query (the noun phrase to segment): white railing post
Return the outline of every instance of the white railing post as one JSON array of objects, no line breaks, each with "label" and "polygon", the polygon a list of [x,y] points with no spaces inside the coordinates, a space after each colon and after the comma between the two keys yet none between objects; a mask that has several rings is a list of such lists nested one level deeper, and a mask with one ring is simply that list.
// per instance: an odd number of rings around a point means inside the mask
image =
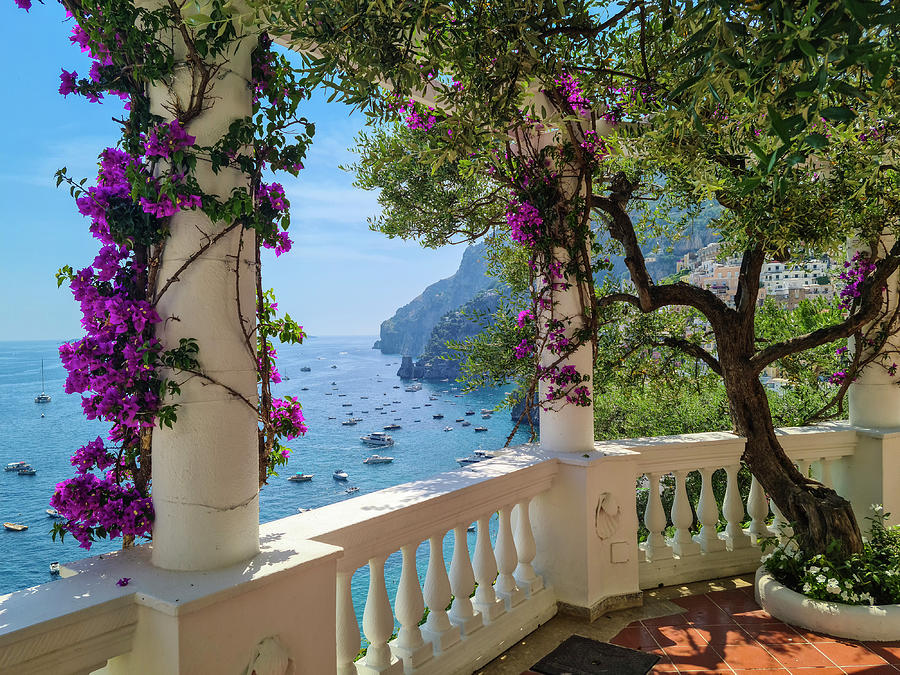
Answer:
[{"label": "white railing post", "polygon": [[821,478],[821,482],[826,486],[833,489],[834,485],[832,466],[835,459],[833,458],[824,458],[820,460]]},{"label": "white railing post", "polygon": [[422,629],[423,637],[433,644],[436,653],[445,650],[460,640],[460,630],[450,622],[446,609],[451,599],[451,589],[443,556],[443,532],[430,536],[429,543],[429,560],[426,574],[424,598],[429,611],[427,619]]},{"label": "white railing post", "polygon": [[419,625],[424,613],[424,601],[418,575],[416,562],[417,544],[406,544],[401,548],[402,558],[402,568],[395,603],[395,610],[400,626],[397,638],[390,643],[391,650],[403,661],[405,670],[414,670],[433,657],[433,646],[424,641]]},{"label": "white railing post", "polygon": [[751,484],[747,502],[747,511],[751,518],[751,522],[748,530],[751,537],[751,543],[757,546],[759,538],[765,538],[770,535],[766,521],[769,514],[769,502],[761,485],[754,474],[751,480]]},{"label": "white railing post", "polygon": [[508,504],[499,509],[499,519],[495,553],[499,572],[496,583],[497,594],[505,601],[507,610],[511,609],[525,599],[522,591],[517,585],[513,573],[517,564],[517,558],[516,549],[512,534],[510,518],[511,514],[511,508]]},{"label": "white railing post", "polygon": [[726,475],[726,491],[724,501],[723,513],[727,522],[725,532],[728,549],[733,551],[751,546],[751,538],[743,532],[742,523],[744,516],[744,505],[740,494],[738,482],[738,475],[740,468],[740,464],[732,464],[725,467]]},{"label": "white railing post", "polygon": [[673,472],[675,477],[675,492],[672,510],[672,521],[676,528],[672,543],[673,552],[682,558],[697,554],[701,551],[699,545],[691,539],[690,528],[693,522],[693,513],[689,501],[686,488],[686,480],[687,470],[677,470]]},{"label": "white railing post", "polygon": [[498,572],[496,560],[490,541],[489,524],[489,515],[478,519],[477,528],[476,545],[474,559],[474,572],[477,585],[474,603],[486,624],[495,620],[505,612],[505,606],[502,600],[497,598],[493,585]]},{"label": "white railing post", "polygon": [[514,534],[514,541],[518,557],[518,564],[514,573],[514,577],[518,586],[530,596],[544,588],[543,580],[533,569],[532,562],[536,554],[536,548],[532,528],[529,510],[530,500],[524,500],[517,505],[516,510],[517,519]]},{"label": "white railing post", "polygon": [[701,550],[705,553],[723,550],[726,546],[725,541],[719,538],[717,530],[719,519],[719,512],[712,484],[712,478],[715,468],[711,467],[704,467],[699,469],[701,476],[701,493],[698,505],[698,514],[701,524],[701,530],[693,539],[700,544]]},{"label": "white railing post", "polygon": [[363,617],[363,631],[369,643],[363,663],[357,667],[360,674],[373,675],[387,673],[391,674],[403,672],[403,663],[392,654],[388,643],[393,632],[394,620],[389,601],[384,578],[385,557],[374,557],[369,559],[369,585]]},{"label": "white railing post", "polygon": [[354,662],[360,650],[360,630],[352,600],[351,583],[353,571],[337,573],[336,590],[336,599],[337,637],[336,641],[337,661],[337,675],[358,675]]},{"label": "white railing post", "polygon": [[482,616],[474,611],[471,596],[475,589],[475,579],[469,555],[466,525],[459,525],[454,528],[454,548],[450,568],[450,586],[454,599],[449,613],[449,617],[452,624],[459,627],[462,634],[468,636],[483,626]]},{"label": "white railing post", "polygon": [[660,495],[661,487],[660,482],[662,476],[658,473],[648,473],[647,477],[649,482],[648,491],[648,499],[644,516],[644,524],[648,531],[648,536],[644,546],[648,561],[656,561],[672,558],[672,549],[666,541],[665,532],[667,522]]}]

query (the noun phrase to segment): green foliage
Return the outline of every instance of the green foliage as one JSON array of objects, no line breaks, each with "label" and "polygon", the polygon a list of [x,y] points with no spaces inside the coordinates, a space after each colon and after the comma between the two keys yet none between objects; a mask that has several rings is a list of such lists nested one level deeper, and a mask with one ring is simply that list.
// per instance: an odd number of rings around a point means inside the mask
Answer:
[{"label": "green foliage", "polygon": [[861,553],[845,558],[838,556],[839,542],[831,542],[825,554],[806,555],[792,538],[779,545],[775,539],[765,541],[767,546],[774,546],[774,550],[765,560],[765,567],[776,579],[788,587],[813,599],[856,605],[900,604],[900,526],[887,527],[886,522],[888,516],[880,506],[873,506],[875,514],[868,518],[872,524],[868,539]]}]

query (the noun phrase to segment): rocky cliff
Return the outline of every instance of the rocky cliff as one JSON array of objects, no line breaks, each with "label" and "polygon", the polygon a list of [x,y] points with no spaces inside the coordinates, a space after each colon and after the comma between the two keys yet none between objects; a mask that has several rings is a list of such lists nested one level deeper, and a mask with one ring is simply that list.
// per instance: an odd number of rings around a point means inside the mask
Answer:
[{"label": "rocky cliff", "polygon": [[397,311],[394,316],[381,324],[380,337],[374,346],[386,354],[398,354],[418,357],[424,353],[433,329],[444,316],[456,310],[473,299],[479,292],[496,288],[499,282],[486,276],[487,267],[484,258],[485,244],[478,244],[465,249],[459,269],[455,274],[430,285],[417,297]]}]

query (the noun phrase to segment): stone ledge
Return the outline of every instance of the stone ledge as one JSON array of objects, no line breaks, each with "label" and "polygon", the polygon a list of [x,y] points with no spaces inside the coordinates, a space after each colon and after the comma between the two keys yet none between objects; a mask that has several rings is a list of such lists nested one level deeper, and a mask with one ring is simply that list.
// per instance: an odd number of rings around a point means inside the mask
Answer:
[{"label": "stone ledge", "polygon": [[557,602],[558,614],[568,616],[591,623],[604,614],[610,612],[628,608],[639,607],[643,604],[643,592],[634,592],[610,596],[599,601],[590,607],[584,607],[570,604],[561,601]]}]

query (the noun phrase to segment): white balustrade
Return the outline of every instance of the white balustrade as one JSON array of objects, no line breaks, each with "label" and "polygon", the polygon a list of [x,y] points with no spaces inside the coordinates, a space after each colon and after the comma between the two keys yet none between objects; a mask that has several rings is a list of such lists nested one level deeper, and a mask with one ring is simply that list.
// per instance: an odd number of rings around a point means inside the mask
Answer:
[{"label": "white balustrade", "polygon": [[474,610],[471,597],[475,589],[475,579],[469,555],[467,537],[467,525],[459,525],[454,528],[454,549],[450,567],[450,588],[454,597],[449,614],[450,622],[459,628],[463,635],[468,636],[483,626],[482,616]]},{"label": "white balustrade", "polygon": [[362,674],[369,675],[403,673],[403,663],[393,655],[388,644],[393,631],[394,620],[389,601],[384,578],[385,557],[374,557],[369,560],[369,585],[363,617],[363,631],[369,643],[366,655],[357,670]]},{"label": "white balustrade", "polygon": [[648,473],[647,477],[648,481],[648,497],[644,515],[644,524],[648,531],[648,536],[643,547],[649,561],[657,561],[672,558],[672,549],[667,543],[665,537],[665,530],[667,522],[660,495],[660,483],[661,475],[657,473]]},{"label": "white balustrade", "polygon": [[673,552],[681,558],[699,554],[701,548],[691,537],[690,528],[693,523],[693,512],[688,497],[686,486],[686,478],[687,472],[683,470],[674,471],[675,478],[675,492],[672,509],[672,520],[675,527],[675,532],[672,542]]},{"label": "white balustrade", "polygon": [[486,623],[494,621],[505,612],[504,602],[498,598],[493,585],[498,572],[497,562],[490,542],[489,523],[489,517],[478,518],[475,553],[473,562],[475,578],[478,585],[476,589],[474,604]]},{"label": "white balustrade", "polygon": [[776,504],[773,499],[771,505],[773,516],[773,521],[770,529],[771,533],[777,536],[778,540],[783,543],[793,535],[793,530]]},{"label": "white balustrade", "polygon": [[749,529],[749,533],[752,539],[752,543],[757,544],[759,539],[771,536],[767,525],[767,521],[769,514],[769,503],[764,490],[755,475],[752,478],[747,503],[747,510],[751,520]]},{"label": "white balustrade", "polygon": [[833,489],[834,488],[833,473],[833,464],[836,460],[836,458],[826,457],[828,458],[823,458],[819,461],[820,469],[820,475],[819,480],[826,486]]},{"label": "white balustrade", "polygon": [[515,570],[514,576],[517,586],[530,596],[544,588],[543,579],[535,573],[532,563],[536,555],[536,549],[529,511],[530,499],[518,503],[515,513],[517,517],[514,532],[514,540],[518,558],[518,564]]},{"label": "white balustrade", "polygon": [[429,611],[427,619],[422,629],[423,638],[432,643],[436,652],[443,651],[460,640],[460,628],[451,624],[446,608],[451,602],[451,588],[443,556],[443,532],[429,538],[429,560],[426,575],[424,594],[424,599]]},{"label": "white balustrade", "polygon": [[715,470],[713,467],[704,467],[699,470],[701,475],[701,492],[697,510],[699,519],[701,523],[701,530],[693,539],[699,543],[702,553],[709,553],[725,549],[726,545],[725,541],[718,536],[717,527],[719,520],[719,511],[712,484],[712,477]]},{"label": "white balustrade", "polygon": [[338,675],[356,675],[357,671],[354,662],[360,650],[360,630],[353,603],[351,589],[352,572],[338,572],[336,583],[336,637],[337,671]]},{"label": "white balustrade", "polygon": [[742,525],[744,514],[744,505],[740,493],[738,483],[738,475],[740,468],[740,464],[732,464],[725,467],[726,475],[726,490],[724,498],[723,511],[726,521],[725,535],[728,549],[734,551],[751,546],[752,542],[750,537],[743,532]]},{"label": "white balustrade", "polygon": [[496,590],[499,597],[503,599],[508,611],[524,599],[524,594],[517,584],[513,573],[518,562],[515,543],[513,538],[510,519],[511,515],[511,507],[507,505],[499,509],[498,532],[495,551],[498,569],[498,575],[496,583]]},{"label": "white balustrade", "polygon": [[424,641],[419,624],[424,614],[425,605],[418,575],[416,562],[417,544],[406,544],[401,548],[402,558],[402,568],[395,603],[395,610],[400,626],[397,638],[390,643],[391,650],[403,661],[406,670],[415,669],[433,657],[433,645]]},{"label": "white balustrade", "polygon": [[798,471],[806,478],[810,478],[810,467],[811,463],[809,459],[799,459],[796,464]]}]

